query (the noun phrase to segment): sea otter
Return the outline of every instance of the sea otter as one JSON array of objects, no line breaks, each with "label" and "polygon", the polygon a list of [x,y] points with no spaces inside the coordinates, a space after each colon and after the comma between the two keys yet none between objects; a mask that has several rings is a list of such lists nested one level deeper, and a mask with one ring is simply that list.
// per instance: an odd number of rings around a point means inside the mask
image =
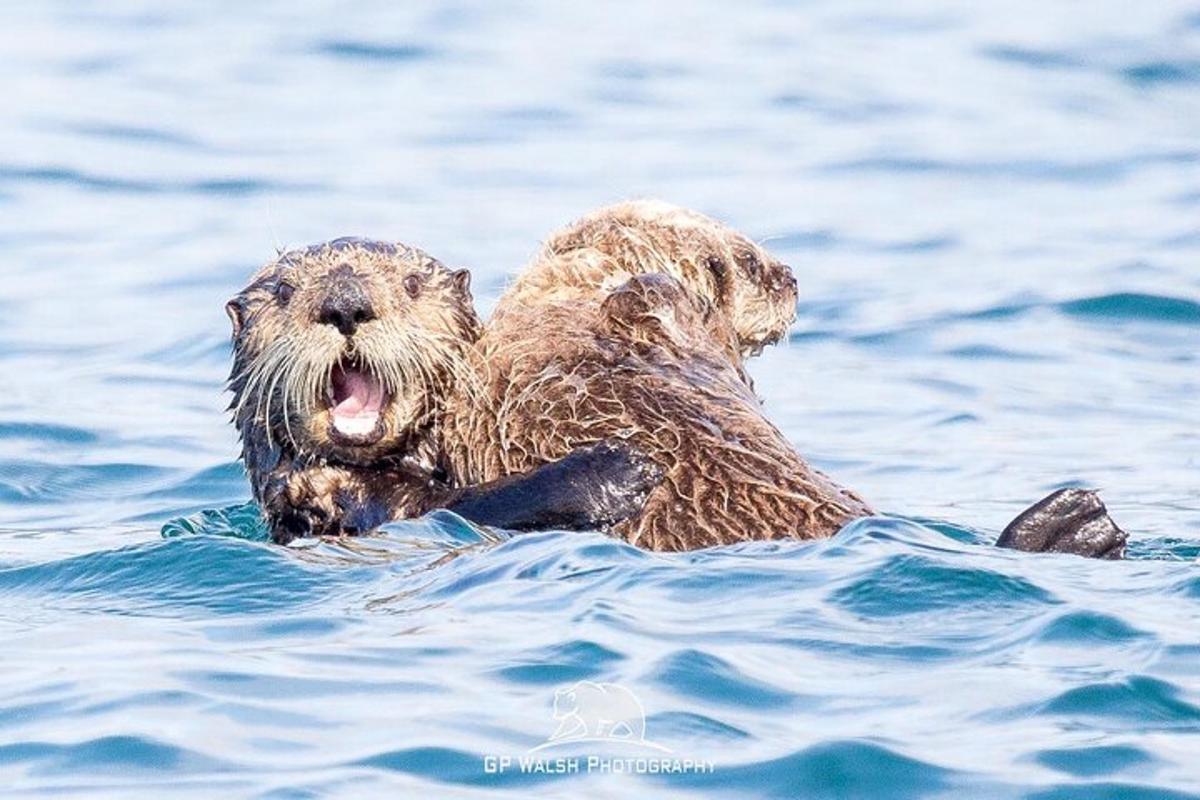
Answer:
[{"label": "sea otter", "polygon": [[268,263],[226,307],[233,327],[234,361],[229,383],[234,421],[242,441],[242,456],[254,494],[277,542],[308,534],[354,533],[445,505],[478,522],[504,527],[604,528],[635,511],[658,476],[652,463],[614,443],[590,443],[558,461],[478,487],[458,487],[446,476],[440,453],[440,421],[445,398],[454,395],[470,396],[473,375],[464,358],[480,333],[465,270],[453,271],[419,250],[401,245],[350,237],[285,253]]},{"label": "sea otter", "polygon": [[[863,499],[808,465],[762,411],[742,364],[743,357],[780,338],[793,320],[797,289],[791,270],[743,235],[698,213],[651,200],[603,208],[554,235],[503,296],[470,356],[476,377],[469,392],[455,391],[447,402],[443,443],[452,473],[465,484],[489,481],[536,468],[598,441],[618,441],[652,461],[665,475],[640,512],[614,526],[614,533],[634,544],[656,550],[685,550],[757,539],[829,537],[851,519],[874,513]],[[1126,539],[1093,492],[1070,490],[1051,495],[1019,516],[1000,539],[1002,546],[1119,558]]]},{"label": "sea otter", "polygon": [[[354,533],[446,504],[471,520],[517,530],[540,528],[611,529],[633,542],[656,549],[685,549],[752,538],[829,536],[850,518],[872,513],[864,501],[803,462],[783,436],[762,416],[741,359],[782,336],[792,319],[797,288],[790,270],[740,234],[694,212],[644,201],[602,210],[550,239],[541,256],[506,295],[480,343],[465,271],[451,272],[421,251],[395,244],[348,238],[284,254],[266,266],[228,307],[234,330],[233,409],[254,491],[279,541],[310,533]],[[1035,505],[1010,525],[998,543],[1021,549],[1118,556],[1125,540],[1094,493],[1066,489]]]}]

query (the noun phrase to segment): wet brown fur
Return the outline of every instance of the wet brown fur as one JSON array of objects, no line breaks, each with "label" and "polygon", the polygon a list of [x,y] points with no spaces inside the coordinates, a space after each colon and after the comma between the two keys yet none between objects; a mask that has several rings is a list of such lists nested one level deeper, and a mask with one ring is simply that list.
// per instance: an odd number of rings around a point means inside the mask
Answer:
[{"label": "wet brown fur", "polygon": [[849,519],[872,513],[862,500],[805,463],[785,437],[765,417],[742,367],[742,356],[781,338],[793,318],[797,287],[789,269],[740,234],[697,213],[649,200],[606,208],[555,234],[502,298],[478,345],[475,357],[481,391],[453,396],[447,407],[445,447],[449,463],[461,482],[477,483],[528,470],[593,442],[623,440],[647,455],[664,470],[665,481],[651,493],[641,514],[616,526],[615,532],[633,544],[657,550],[683,550],[755,539],[814,538],[832,535]]}]

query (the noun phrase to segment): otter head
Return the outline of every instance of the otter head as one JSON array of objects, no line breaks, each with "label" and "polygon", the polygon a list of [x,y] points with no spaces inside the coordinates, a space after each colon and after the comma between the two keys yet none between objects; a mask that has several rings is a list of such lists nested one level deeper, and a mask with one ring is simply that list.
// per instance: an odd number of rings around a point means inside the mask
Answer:
[{"label": "otter head", "polygon": [[712,282],[712,288],[708,295],[715,304],[724,310],[736,334],[744,355],[757,355],[767,345],[776,343],[784,336],[794,319],[798,296],[796,280],[790,268],[744,237],[727,230],[730,239],[726,252],[710,254],[703,258],[703,266]]},{"label": "otter head", "polygon": [[399,244],[345,238],[281,254],[257,273],[249,285],[225,306],[233,325],[234,364],[229,383],[235,420],[244,440],[255,430],[264,434],[268,445],[290,449],[296,456],[362,465],[410,449],[431,432],[450,388],[463,372],[465,352],[480,334],[480,323],[474,311],[467,270],[452,271],[422,251]]},{"label": "otter head", "polygon": [[710,302],[725,316],[737,337],[740,355],[752,355],[782,338],[794,319],[798,288],[791,269],[748,238],[716,220],[689,209],[655,200],[637,200],[601,208],[553,235],[544,245],[542,260],[547,262],[573,254],[592,254],[591,258],[578,256],[572,267],[573,275],[554,275],[556,281],[572,280],[586,287],[618,285],[630,276],[657,272],[669,275]]}]

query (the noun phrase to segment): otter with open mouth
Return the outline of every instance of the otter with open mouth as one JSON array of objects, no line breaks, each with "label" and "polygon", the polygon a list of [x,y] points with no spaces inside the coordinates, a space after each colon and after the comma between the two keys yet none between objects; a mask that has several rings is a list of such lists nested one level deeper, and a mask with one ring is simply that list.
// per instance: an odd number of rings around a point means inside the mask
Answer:
[{"label": "otter with open mouth", "polygon": [[456,487],[446,474],[440,452],[440,424],[445,399],[455,393],[471,394],[473,375],[464,358],[481,331],[465,270],[452,271],[420,250],[403,245],[355,238],[345,238],[284,253],[266,265],[226,307],[233,327],[234,362],[229,382],[233,418],[242,441],[242,457],[253,491],[277,542],[286,542],[298,536],[365,532],[389,520],[416,516],[436,507],[450,507],[472,520],[503,527],[605,528],[635,511],[657,477],[654,465],[612,443],[586,447],[553,464],[482,486]]}]

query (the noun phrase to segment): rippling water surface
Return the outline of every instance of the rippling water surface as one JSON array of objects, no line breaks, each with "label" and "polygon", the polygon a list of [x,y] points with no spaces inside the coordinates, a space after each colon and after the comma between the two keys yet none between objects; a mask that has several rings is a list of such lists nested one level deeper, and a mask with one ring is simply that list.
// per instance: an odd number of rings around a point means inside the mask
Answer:
[{"label": "rippling water surface", "polygon": [[[0,17],[0,371],[0,782],[13,794],[130,796],[638,796],[1146,798],[1200,796],[1200,12],[1195,3],[1021,3],[860,2],[619,4],[9,3]],[[229,347],[222,304],[275,249],[353,233],[404,240],[472,271],[483,311],[546,232],[597,205],[631,196],[657,196],[704,210],[746,230],[795,266],[803,297],[792,337],[752,366],[767,411],[805,453],[890,515],[857,522],[827,543],[751,545],[673,556],[644,553],[597,535],[540,534],[508,539],[441,513],[357,542],[282,549],[264,543],[222,410]],[[620,684],[644,705],[647,738],[676,757],[711,762],[712,771],[657,775],[488,773],[486,757],[521,756],[555,732],[554,691],[582,680]],[[1095,485],[1135,540],[1123,564],[1003,553],[986,546],[1024,503],[1062,485]]]}]

